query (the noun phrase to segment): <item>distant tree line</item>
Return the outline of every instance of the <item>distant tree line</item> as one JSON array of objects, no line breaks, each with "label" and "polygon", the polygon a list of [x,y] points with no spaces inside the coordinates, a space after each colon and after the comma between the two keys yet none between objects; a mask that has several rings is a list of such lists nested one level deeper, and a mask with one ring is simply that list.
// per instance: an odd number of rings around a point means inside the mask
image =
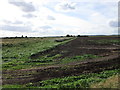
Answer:
[{"label": "distant tree line", "polygon": [[26,36],[24,37],[23,35],[20,37],[15,36],[17,37],[4,37],[4,39],[11,39],[14,38],[12,39],[17,38],[29,38]]},{"label": "distant tree line", "polygon": [[[66,37],[89,37],[86,35],[71,35],[67,34]],[[4,39],[9,39],[22,38],[28,38],[27,36],[23,36],[23,34],[21,37],[15,36],[17,37],[4,37]],[[29,38],[33,38],[31,37],[29,37]],[[60,36],[63,37],[65,36]],[[36,36],[36,38],[37,38],[37,37]],[[45,37],[44,36],[44,38],[45,38]]]},{"label": "distant tree line", "polygon": [[86,35],[80,35],[74,36],[76,35],[71,35],[67,34],[66,37],[89,37]]}]

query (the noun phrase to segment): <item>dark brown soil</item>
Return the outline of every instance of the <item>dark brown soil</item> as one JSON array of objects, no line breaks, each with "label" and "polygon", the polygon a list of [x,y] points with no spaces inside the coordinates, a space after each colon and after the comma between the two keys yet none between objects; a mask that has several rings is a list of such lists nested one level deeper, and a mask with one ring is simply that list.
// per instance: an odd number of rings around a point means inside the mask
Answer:
[{"label": "dark brown soil", "polygon": [[104,56],[104,57],[96,59],[90,59],[83,61],[65,64],[66,65],[54,65],[43,67],[39,67],[30,69],[26,69],[11,71],[3,71],[3,84],[23,84],[31,82],[36,82],[42,80],[44,80],[57,77],[62,77],[74,75],[79,75],[84,73],[88,73],[99,72],[104,70],[108,70],[115,69],[119,68],[119,67],[118,63],[120,59],[119,55],[118,55],[120,50],[119,49],[120,46],[119,45],[109,44],[98,44],[94,42],[90,42],[90,40],[100,40],[105,39],[109,40],[113,39],[115,40],[119,38],[117,37],[80,37],[67,43],[66,44],[57,46],[51,49],[35,54],[30,57],[31,59],[35,59],[39,57],[40,56],[48,54],[51,56],[53,56],[57,54],[61,54],[63,56],[61,56],[57,59],[61,59],[66,57],[70,57],[78,55],[91,54],[102,56]]},{"label": "dark brown soil", "polygon": [[104,55],[108,53],[110,53],[114,51],[118,51],[119,49],[119,47],[120,45],[113,45],[112,43],[110,44],[98,44],[94,42],[89,42],[92,40],[96,41],[97,40],[106,40],[104,39],[109,40],[116,40],[120,38],[117,37],[80,37],[76,39],[71,41],[72,42],[65,43],[67,44],[57,46],[54,48],[52,48],[42,52],[40,52],[36,54],[31,55],[30,59],[31,57],[31,59],[35,59],[39,57],[40,56],[47,55],[45,54],[50,54],[50,56],[56,56],[54,55],[59,54],[63,55],[59,58],[70,57],[78,55],[91,54],[98,55],[102,54]]}]

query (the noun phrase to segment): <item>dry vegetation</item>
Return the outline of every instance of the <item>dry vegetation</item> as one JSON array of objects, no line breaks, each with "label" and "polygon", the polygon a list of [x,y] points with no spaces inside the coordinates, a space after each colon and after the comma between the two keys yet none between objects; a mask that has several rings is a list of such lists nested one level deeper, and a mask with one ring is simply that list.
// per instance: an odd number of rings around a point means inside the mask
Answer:
[{"label": "dry vegetation", "polygon": [[119,80],[120,76],[119,74],[112,76],[101,82],[92,84],[90,87],[93,88],[120,88],[120,84]]}]

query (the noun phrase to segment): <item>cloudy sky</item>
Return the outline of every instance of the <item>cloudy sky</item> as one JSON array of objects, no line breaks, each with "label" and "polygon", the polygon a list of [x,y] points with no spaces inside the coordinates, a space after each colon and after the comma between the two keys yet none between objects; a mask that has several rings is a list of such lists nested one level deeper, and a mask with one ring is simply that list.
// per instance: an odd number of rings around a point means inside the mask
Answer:
[{"label": "cloudy sky", "polygon": [[118,34],[118,27],[120,27],[120,24],[118,24],[118,0],[70,0],[0,0],[0,37],[19,36],[23,36],[21,35],[27,36],[31,36],[35,37],[42,36],[59,36],[69,34],[76,35],[80,34],[81,35],[107,35]]}]

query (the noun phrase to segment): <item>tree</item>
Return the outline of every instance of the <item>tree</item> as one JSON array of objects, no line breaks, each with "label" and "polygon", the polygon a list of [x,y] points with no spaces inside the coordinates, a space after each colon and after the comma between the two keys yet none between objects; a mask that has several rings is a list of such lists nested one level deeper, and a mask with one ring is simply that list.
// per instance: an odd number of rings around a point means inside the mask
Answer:
[{"label": "tree", "polygon": [[70,37],[69,33],[68,35],[67,33],[66,37]]},{"label": "tree", "polygon": [[80,37],[80,35],[76,36],[79,37]]},{"label": "tree", "polygon": [[23,38],[23,34],[21,37]]}]

